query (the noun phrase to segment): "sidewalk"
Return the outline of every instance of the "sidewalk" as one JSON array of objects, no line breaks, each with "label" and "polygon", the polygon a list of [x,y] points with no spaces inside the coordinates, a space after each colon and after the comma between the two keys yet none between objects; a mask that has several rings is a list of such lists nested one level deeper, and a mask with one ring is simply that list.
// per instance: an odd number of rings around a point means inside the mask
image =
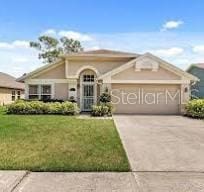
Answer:
[{"label": "sidewalk", "polygon": [[204,192],[204,173],[188,172],[126,172],[122,173],[110,172],[101,172],[97,173],[95,172],[87,173],[83,172],[67,173],[54,173],[42,172],[4,171],[0,171],[0,192],[73,192],[77,191],[78,192],[82,191],[89,192],[113,192],[166,192]]}]

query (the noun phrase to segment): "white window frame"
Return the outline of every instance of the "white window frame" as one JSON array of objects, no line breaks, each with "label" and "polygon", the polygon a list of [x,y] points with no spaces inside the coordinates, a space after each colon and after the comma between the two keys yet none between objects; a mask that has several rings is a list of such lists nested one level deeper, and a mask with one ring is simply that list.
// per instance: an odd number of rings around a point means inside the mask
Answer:
[{"label": "white window frame", "polygon": [[[39,84],[33,83],[29,83],[28,86],[27,98],[28,100],[30,95],[34,95],[38,96],[38,100],[41,100],[42,96],[45,95],[50,95],[52,100],[54,97],[54,93],[53,95],[54,91],[54,84],[50,83],[45,83]],[[42,87],[43,85],[47,85],[51,86],[51,94],[42,94]],[[30,94],[29,91],[29,87],[31,86],[37,86],[37,94]]]},{"label": "white window frame", "polygon": [[[14,101],[16,100],[16,90],[11,90],[11,100]],[[14,96],[14,100],[13,98]],[[13,95],[13,93],[14,93],[14,94]]]},{"label": "white window frame", "polygon": [[21,99],[21,91],[19,90],[15,91],[17,92],[16,97],[17,95],[17,99]]}]

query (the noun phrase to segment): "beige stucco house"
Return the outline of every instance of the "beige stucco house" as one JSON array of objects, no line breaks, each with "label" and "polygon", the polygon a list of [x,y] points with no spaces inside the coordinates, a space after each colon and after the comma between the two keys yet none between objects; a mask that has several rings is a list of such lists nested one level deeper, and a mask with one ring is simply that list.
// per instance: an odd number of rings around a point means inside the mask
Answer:
[{"label": "beige stucco house", "polygon": [[87,51],[78,53],[74,53],[61,56],[58,62],[46,65],[38,69],[19,78],[19,81],[24,82],[26,87],[25,92],[25,97],[28,99],[58,99],[67,100],[72,99],[76,100],[82,112],[83,111],[90,111],[92,104],[97,103],[99,97],[104,90],[108,90],[112,97],[112,102],[116,113],[152,114],[178,114],[183,112],[185,103],[189,100],[190,92],[189,85],[198,80],[196,77],[157,57],[149,53],[146,53],[142,55],[130,53],[108,50],[97,50],[95,51]]},{"label": "beige stucco house", "polygon": [[0,106],[3,105],[9,104],[15,101],[15,100],[24,98],[24,84],[22,83],[16,82],[16,81],[15,77],[12,76],[2,72],[0,72]]}]

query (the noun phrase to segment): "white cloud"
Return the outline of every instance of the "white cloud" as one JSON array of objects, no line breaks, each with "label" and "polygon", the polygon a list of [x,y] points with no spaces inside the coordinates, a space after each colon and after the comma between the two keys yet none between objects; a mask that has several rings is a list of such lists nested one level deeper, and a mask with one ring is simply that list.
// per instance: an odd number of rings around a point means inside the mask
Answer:
[{"label": "white cloud", "polygon": [[86,42],[93,41],[93,38],[91,36],[84,33],[76,32],[78,31],[64,30],[60,30],[58,31],[54,29],[47,29],[47,30],[41,33],[41,35],[55,36],[58,37],[56,36],[61,37],[66,36],[66,37],[81,41],[82,42]]},{"label": "white cloud", "polygon": [[173,48],[163,49],[153,50],[149,52],[153,52],[152,53],[162,57],[169,57],[181,55],[184,51],[183,48],[177,47],[171,47]]},{"label": "white cloud", "polygon": [[29,43],[30,42],[26,41],[17,40],[10,43],[8,42],[0,42],[0,70],[16,77],[18,77],[25,73],[29,72],[40,66],[41,61],[39,61],[37,51],[34,49],[29,48]]},{"label": "white cloud", "polygon": [[170,21],[168,21],[163,25],[162,30],[163,31],[174,29],[178,28],[178,27],[184,23],[183,21],[179,20],[176,21],[172,20]]},{"label": "white cloud", "polygon": [[4,42],[0,42],[0,49],[12,49],[13,48],[12,44],[11,44]]},{"label": "white cloud", "polygon": [[15,63],[25,63],[29,61],[29,58],[28,58],[24,56],[18,56],[13,58],[12,57],[12,61]]},{"label": "white cloud", "polygon": [[13,42],[12,45],[16,48],[29,48],[29,41],[25,41],[17,40]]},{"label": "white cloud", "polygon": [[200,54],[204,54],[204,45],[198,45],[193,47],[193,52],[196,53]]},{"label": "white cloud", "polygon": [[92,41],[93,39],[92,37],[86,34],[81,33],[73,31],[68,31],[62,30],[58,32],[58,35],[62,37],[62,36],[66,36],[66,37],[81,41],[83,42],[88,41]]},{"label": "white cloud", "polygon": [[55,29],[49,29],[41,33],[41,35],[56,36],[57,34],[57,33]]},{"label": "white cloud", "polygon": [[89,47],[85,50],[97,50],[101,48],[98,46],[91,46],[93,47]]},{"label": "white cloud", "polygon": [[17,40],[10,43],[6,42],[0,42],[0,49],[8,49],[23,48],[29,48],[29,43],[30,42],[26,41]]}]

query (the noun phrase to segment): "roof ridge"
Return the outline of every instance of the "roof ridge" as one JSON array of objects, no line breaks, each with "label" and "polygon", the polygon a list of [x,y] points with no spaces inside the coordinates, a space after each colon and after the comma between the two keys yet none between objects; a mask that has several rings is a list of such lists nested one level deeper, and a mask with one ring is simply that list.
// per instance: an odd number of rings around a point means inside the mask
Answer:
[{"label": "roof ridge", "polygon": [[90,50],[82,51],[75,54],[114,54],[118,55],[116,54],[121,55],[132,55],[136,56],[139,55],[139,54],[131,52],[122,51],[118,50],[104,49],[99,49],[95,50]]}]

